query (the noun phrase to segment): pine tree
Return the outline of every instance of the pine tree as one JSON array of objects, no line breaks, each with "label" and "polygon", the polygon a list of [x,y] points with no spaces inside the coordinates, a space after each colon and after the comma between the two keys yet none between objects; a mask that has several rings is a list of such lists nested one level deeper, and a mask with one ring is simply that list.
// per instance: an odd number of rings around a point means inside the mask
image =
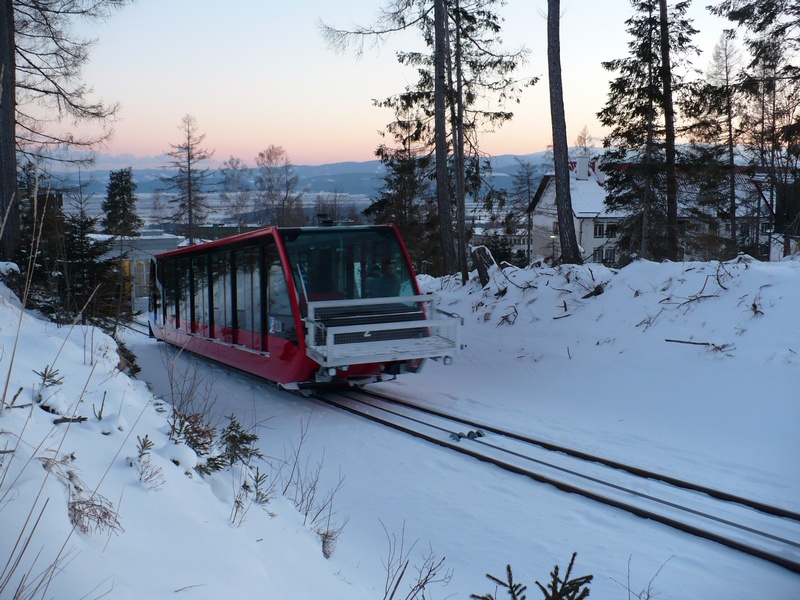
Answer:
[{"label": "pine tree", "polygon": [[185,115],[179,127],[182,138],[181,142],[171,146],[172,150],[166,154],[172,159],[168,166],[177,172],[173,175],[162,179],[176,194],[168,201],[176,206],[170,219],[182,226],[179,231],[189,239],[190,246],[195,244],[199,237],[199,231],[211,208],[204,193],[205,181],[210,175],[209,169],[200,168],[199,164],[213,156],[213,151],[209,151],[202,147],[206,135],[199,133],[196,119],[190,115]]},{"label": "pine tree", "polygon": [[118,237],[133,237],[138,236],[144,222],[136,213],[137,198],[135,192],[137,185],[133,180],[132,166],[118,171],[111,171],[109,175],[109,182],[106,188],[106,198],[102,204],[102,209],[105,214],[102,225],[105,232]]}]

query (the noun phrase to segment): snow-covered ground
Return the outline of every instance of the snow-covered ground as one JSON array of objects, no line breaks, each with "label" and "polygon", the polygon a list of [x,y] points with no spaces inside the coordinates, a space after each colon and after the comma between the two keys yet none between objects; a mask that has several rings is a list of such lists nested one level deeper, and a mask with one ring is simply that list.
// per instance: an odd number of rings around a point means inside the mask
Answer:
[{"label": "snow-covered ground", "polygon": [[[266,598],[383,599],[388,563],[402,556],[411,562],[396,597],[403,597],[427,557],[443,558],[451,582],[428,588],[426,598],[459,598],[496,591],[484,574],[503,576],[509,563],[532,599],[540,596],[533,581],[545,581],[555,563],[565,567],[573,551],[578,553],[574,575],[593,574],[592,598],[630,598],[649,587],[662,598],[789,599],[800,597],[800,575],[711,543],[486,465],[131,334],[128,339],[144,370],[135,381],[118,372],[113,341],[95,330],[60,328],[19,312],[7,290],[0,301],[0,368],[6,387],[0,434],[0,461],[0,598],[10,597],[24,575],[32,593],[39,574],[55,564],[57,571],[47,587],[30,598]],[[496,270],[488,287],[425,278],[421,284],[442,294],[444,307],[463,316],[465,349],[451,366],[430,362],[422,373],[379,385],[381,390],[504,427],[800,511],[800,310],[800,259],[765,265],[744,257],[730,263],[633,264],[615,273],[601,266]],[[288,473],[273,470],[284,460],[296,457],[307,482],[315,481],[318,505],[343,480],[333,497],[332,526],[346,522],[330,558],[323,557],[319,536],[278,484],[264,508],[241,496],[242,469],[229,469],[204,478],[191,470],[198,457],[183,445],[169,441],[169,405],[153,396],[169,399],[171,379],[203,377],[201,392],[221,428],[232,414],[258,434],[263,460],[252,464],[277,484],[285,483]],[[92,532],[73,531],[69,516],[70,501]],[[42,405],[68,417],[85,416],[86,421],[57,424]],[[45,368],[56,369],[59,384],[41,389]],[[146,435],[154,446],[139,460],[137,446]],[[143,460],[150,460],[151,483],[139,481]],[[16,543],[29,541],[15,570],[8,563],[24,549]]]}]

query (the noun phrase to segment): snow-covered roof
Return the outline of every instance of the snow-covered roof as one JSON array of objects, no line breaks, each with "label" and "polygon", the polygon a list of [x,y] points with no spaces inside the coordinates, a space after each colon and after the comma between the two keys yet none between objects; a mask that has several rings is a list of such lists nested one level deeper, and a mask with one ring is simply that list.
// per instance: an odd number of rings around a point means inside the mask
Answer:
[{"label": "snow-covered roof", "polygon": [[[613,214],[608,213],[604,203],[606,192],[604,185],[605,177],[602,172],[595,168],[595,164],[591,162],[585,165],[580,165],[576,163],[570,163],[570,192],[573,211],[578,218],[589,218],[599,216],[620,216],[615,213]],[[582,177],[579,177],[579,172],[582,168]]]},{"label": "snow-covered roof", "polygon": [[[606,193],[604,185],[605,179],[604,173],[597,168],[593,161],[579,160],[570,162],[570,192],[573,211],[578,218],[594,218],[598,217],[621,218],[621,213],[608,211],[604,203]],[[555,188],[552,173],[543,180],[543,184],[552,190],[542,190],[544,194],[555,194]]]}]

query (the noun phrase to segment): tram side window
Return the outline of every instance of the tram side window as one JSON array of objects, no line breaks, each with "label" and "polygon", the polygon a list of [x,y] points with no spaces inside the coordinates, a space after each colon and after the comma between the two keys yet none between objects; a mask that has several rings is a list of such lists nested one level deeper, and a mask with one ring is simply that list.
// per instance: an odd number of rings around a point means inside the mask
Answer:
[{"label": "tram side window", "polygon": [[172,327],[176,326],[175,320],[176,316],[176,301],[177,303],[174,273],[174,264],[170,261],[159,260],[157,264],[157,276],[159,281],[163,288],[164,293],[163,304],[163,308],[164,324]]},{"label": "tram side window", "polygon": [[261,304],[260,281],[260,253],[258,248],[248,248],[235,252],[236,278],[236,301],[237,321],[239,333],[238,338],[239,343],[247,347],[258,350],[262,350],[261,337]]},{"label": "tram side window", "polygon": [[227,254],[222,253],[211,256],[211,278],[214,326],[215,337],[228,342],[232,341],[232,320],[231,313],[233,309],[231,301],[230,266]]},{"label": "tram side window", "polygon": [[177,283],[178,295],[178,327],[187,332],[191,331],[191,288],[190,265],[189,259],[184,258],[178,261],[177,275],[178,277]]},{"label": "tram side window", "polygon": [[265,260],[267,275],[268,333],[272,336],[284,338],[293,341],[297,341],[297,335],[288,288],[278,253],[274,244],[265,248]]},{"label": "tram side window", "polygon": [[210,319],[208,301],[207,264],[205,256],[199,256],[192,259],[194,286],[193,292],[194,296],[194,313],[195,333],[205,337],[210,337]]}]

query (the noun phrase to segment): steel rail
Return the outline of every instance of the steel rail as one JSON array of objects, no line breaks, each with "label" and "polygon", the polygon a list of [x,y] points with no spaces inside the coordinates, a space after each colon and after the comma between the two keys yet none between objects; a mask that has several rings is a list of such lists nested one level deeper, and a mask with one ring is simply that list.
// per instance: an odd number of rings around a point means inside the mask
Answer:
[{"label": "steel rail", "polygon": [[[549,443],[545,443],[413,404],[409,402],[362,390],[345,389],[315,393],[312,397],[372,420],[532,479],[651,520],[765,560],[800,574],[800,541],[790,540],[782,532],[784,519],[800,529],[800,514],[687,482]],[[762,518],[777,522],[772,533],[671,500],[633,489],[587,473],[580,463],[600,466],[655,485],[664,485],[683,493],[699,494],[726,505],[736,505],[736,510],[751,511]],[[523,444],[540,448],[553,455],[566,455],[570,461],[578,461],[577,465],[566,467],[488,442],[474,431],[470,436],[464,436],[462,426],[473,427],[483,433],[489,433]],[[718,529],[731,530],[748,538],[744,540],[721,533]],[[537,470],[515,463],[516,458],[537,465]],[[693,518],[703,520],[705,527],[688,522]],[[690,516],[683,519],[670,515],[670,511]],[[766,540],[760,547],[753,541],[756,537]],[[441,424],[431,423],[431,417],[446,422]],[[766,548],[765,544],[779,547],[778,551]],[[494,452],[504,454],[505,458],[495,457]],[[652,506],[636,505],[637,500]],[[472,443],[461,443],[465,437]],[[391,404],[401,408],[393,411]]]},{"label": "steel rail", "polygon": [[740,504],[761,512],[779,517],[800,521],[800,513],[782,507],[778,507],[706,486],[683,480],[669,475],[630,465],[551,442],[504,430],[427,407],[422,407],[409,402],[372,391],[361,391],[371,396],[445,419],[459,422],[469,427],[504,436],[580,459],[596,463],[627,472],[640,477],[664,482],[674,486],[704,494],[722,501]]}]

